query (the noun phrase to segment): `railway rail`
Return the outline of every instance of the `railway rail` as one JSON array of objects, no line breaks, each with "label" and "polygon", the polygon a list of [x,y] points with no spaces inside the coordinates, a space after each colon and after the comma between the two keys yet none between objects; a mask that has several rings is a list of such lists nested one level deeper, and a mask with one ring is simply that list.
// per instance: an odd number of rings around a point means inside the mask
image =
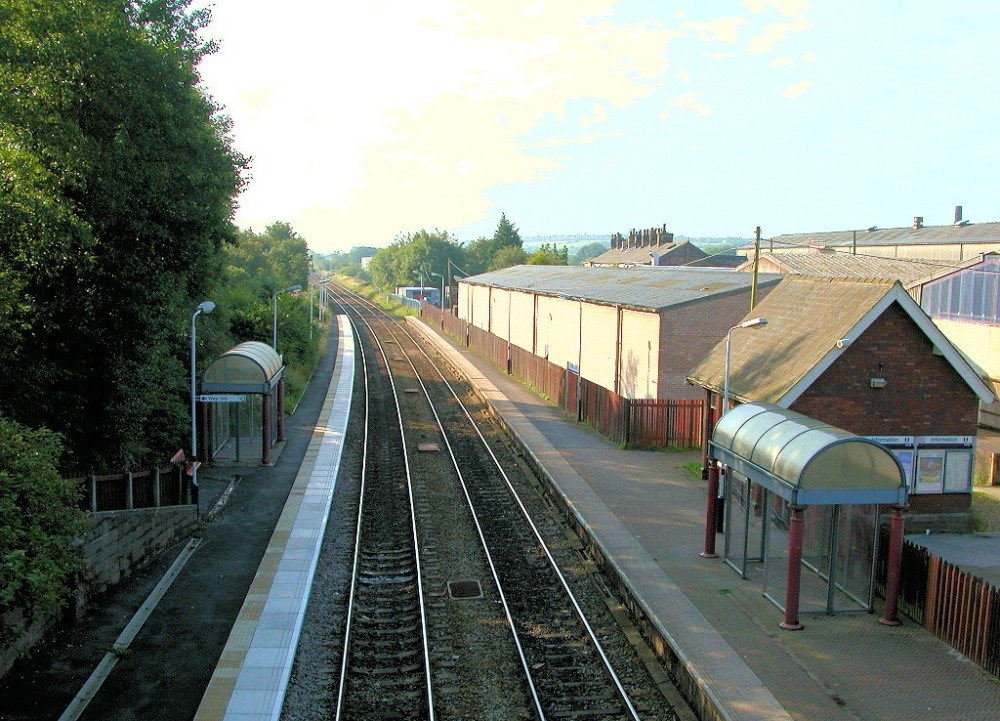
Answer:
[{"label": "railway rail", "polygon": [[611,615],[584,608],[556,557],[564,553],[532,519],[532,487],[516,458],[497,438],[485,408],[450,367],[437,361],[403,325],[366,300],[340,286],[329,284],[330,297],[350,318],[362,347],[366,392],[365,446],[352,578],[342,649],[335,718],[380,718],[613,719],[674,718],[672,709],[634,666],[621,675],[610,656],[623,657],[620,642],[610,654],[604,647],[615,634]]}]

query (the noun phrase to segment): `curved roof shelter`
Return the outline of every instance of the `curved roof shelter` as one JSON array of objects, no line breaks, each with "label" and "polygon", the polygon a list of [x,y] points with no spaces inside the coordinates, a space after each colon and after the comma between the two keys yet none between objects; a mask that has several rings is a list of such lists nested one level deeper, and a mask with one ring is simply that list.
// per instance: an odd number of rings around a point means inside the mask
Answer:
[{"label": "curved roof shelter", "polygon": [[795,505],[906,504],[907,489],[903,467],[893,453],[879,444],[817,420],[768,403],[751,403],[738,406],[724,415],[717,425],[710,443],[710,455]]},{"label": "curved roof shelter", "polygon": [[264,343],[251,341],[239,344],[217,358],[206,370],[203,377],[201,387],[203,393],[250,393],[265,394],[271,392],[283,375],[284,367],[281,358],[272,347]]}]

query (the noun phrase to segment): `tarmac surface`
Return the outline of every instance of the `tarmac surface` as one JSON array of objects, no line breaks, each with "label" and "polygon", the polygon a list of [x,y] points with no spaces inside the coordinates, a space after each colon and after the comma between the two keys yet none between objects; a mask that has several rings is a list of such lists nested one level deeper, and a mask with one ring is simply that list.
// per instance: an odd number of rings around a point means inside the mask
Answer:
[{"label": "tarmac surface", "polygon": [[[531,456],[537,459],[579,519],[612,554],[612,561],[643,593],[644,608],[680,647],[680,654],[717,704],[722,719],[872,720],[1000,719],[1000,685],[980,668],[906,618],[899,627],[885,627],[870,613],[803,616],[804,630],[792,632],[779,629],[782,613],[762,596],[759,582],[745,581],[721,559],[702,559],[705,484],[683,464],[701,459],[697,453],[625,452],[488,363],[438,336],[442,349],[466,370]],[[202,510],[206,515],[218,499],[227,498],[225,510],[200,531],[201,543],[136,638],[131,650],[80,719],[193,719],[235,623],[305,454],[333,373],[336,336],[301,403],[287,422],[287,440],[280,445],[273,468],[221,458],[200,473]],[[126,584],[112,592],[80,623],[60,631],[0,682],[0,719],[57,719],[184,546],[180,544]],[[998,556],[984,561],[979,555],[971,559],[988,567]]]}]

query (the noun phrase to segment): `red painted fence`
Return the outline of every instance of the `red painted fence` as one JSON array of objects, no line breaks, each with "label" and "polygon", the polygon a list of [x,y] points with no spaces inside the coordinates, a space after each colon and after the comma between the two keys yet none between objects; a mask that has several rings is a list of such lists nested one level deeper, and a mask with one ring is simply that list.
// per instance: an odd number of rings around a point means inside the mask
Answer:
[{"label": "red painted fence", "polygon": [[652,449],[669,447],[688,448],[700,447],[703,439],[703,404],[700,400],[629,399],[580,377],[574,372],[551,363],[546,359],[511,344],[499,337],[425,303],[422,309],[422,317],[431,325],[440,329],[495,365],[518,379],[580,420],[586,422],[623,447]]}]

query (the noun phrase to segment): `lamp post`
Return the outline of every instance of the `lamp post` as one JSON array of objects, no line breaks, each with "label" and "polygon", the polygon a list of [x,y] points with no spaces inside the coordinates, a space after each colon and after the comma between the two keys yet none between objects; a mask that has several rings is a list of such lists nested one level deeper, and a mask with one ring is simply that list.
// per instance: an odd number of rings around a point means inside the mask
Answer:
[{"label": "lamp post", "polygon": [[[704,550],[699,554],[704,558],[717,558],[715,543],[716,533],[722,531],[725,501],[725,484],[720,484],[720,466],[714,459],[707,455],[706,479],[707,483],[705,535]],[[767,318],[757,317],[743,322],[729,329],[726,338],[725,362],[722,415],[728,412],[729,400],[731,341],[732,332],[737,329],[754,327],[767,324]],[[709,424],[707,420],[706,429],[710,432]],[[710,418],[710,408],[705,417]],[[706,448],[708,443],[708,438],[706,438]]]},{"label": "lamp post", "polygon": [[278,291],[273,294],[273,311],[272,334],[272,347],[277,353],[277,310],[278,296],[283,293],[301,290],[301,285],[294,285]]},{"label": "lamp post", "polygon": [[[192,500],[197,508],[199,503],[198,494],[198,488],[197,471],[199,463],[197,459],[198,453],[197,430],[196,395],[196,319],[199,314],[208,314],[214,311],[215,307],[214,302],[206,300],[199,304],[191,319],[190,377],[191,393],[191,447],[192,459],[191,463],[192,489]],[[200,518],[200,507],[198,513]]]},{"label": "lamp post", "polygon": [[729,400],[730,366],[731,348],[731,340],[732,332],[737,329],[754,327],[767,324],[767,319],[763,317],[759,317],[747,320],[729,329],[727,333],[725,360],[723,400],[722,415],[728,412]]},{"label": "lamp post", "polygon": [[443,311],[444,305],[444,290],[445,276],[441,274],[431,271],[429,275],[440,278],[441,282],[441,287],[439,301],[439,306]]}]

